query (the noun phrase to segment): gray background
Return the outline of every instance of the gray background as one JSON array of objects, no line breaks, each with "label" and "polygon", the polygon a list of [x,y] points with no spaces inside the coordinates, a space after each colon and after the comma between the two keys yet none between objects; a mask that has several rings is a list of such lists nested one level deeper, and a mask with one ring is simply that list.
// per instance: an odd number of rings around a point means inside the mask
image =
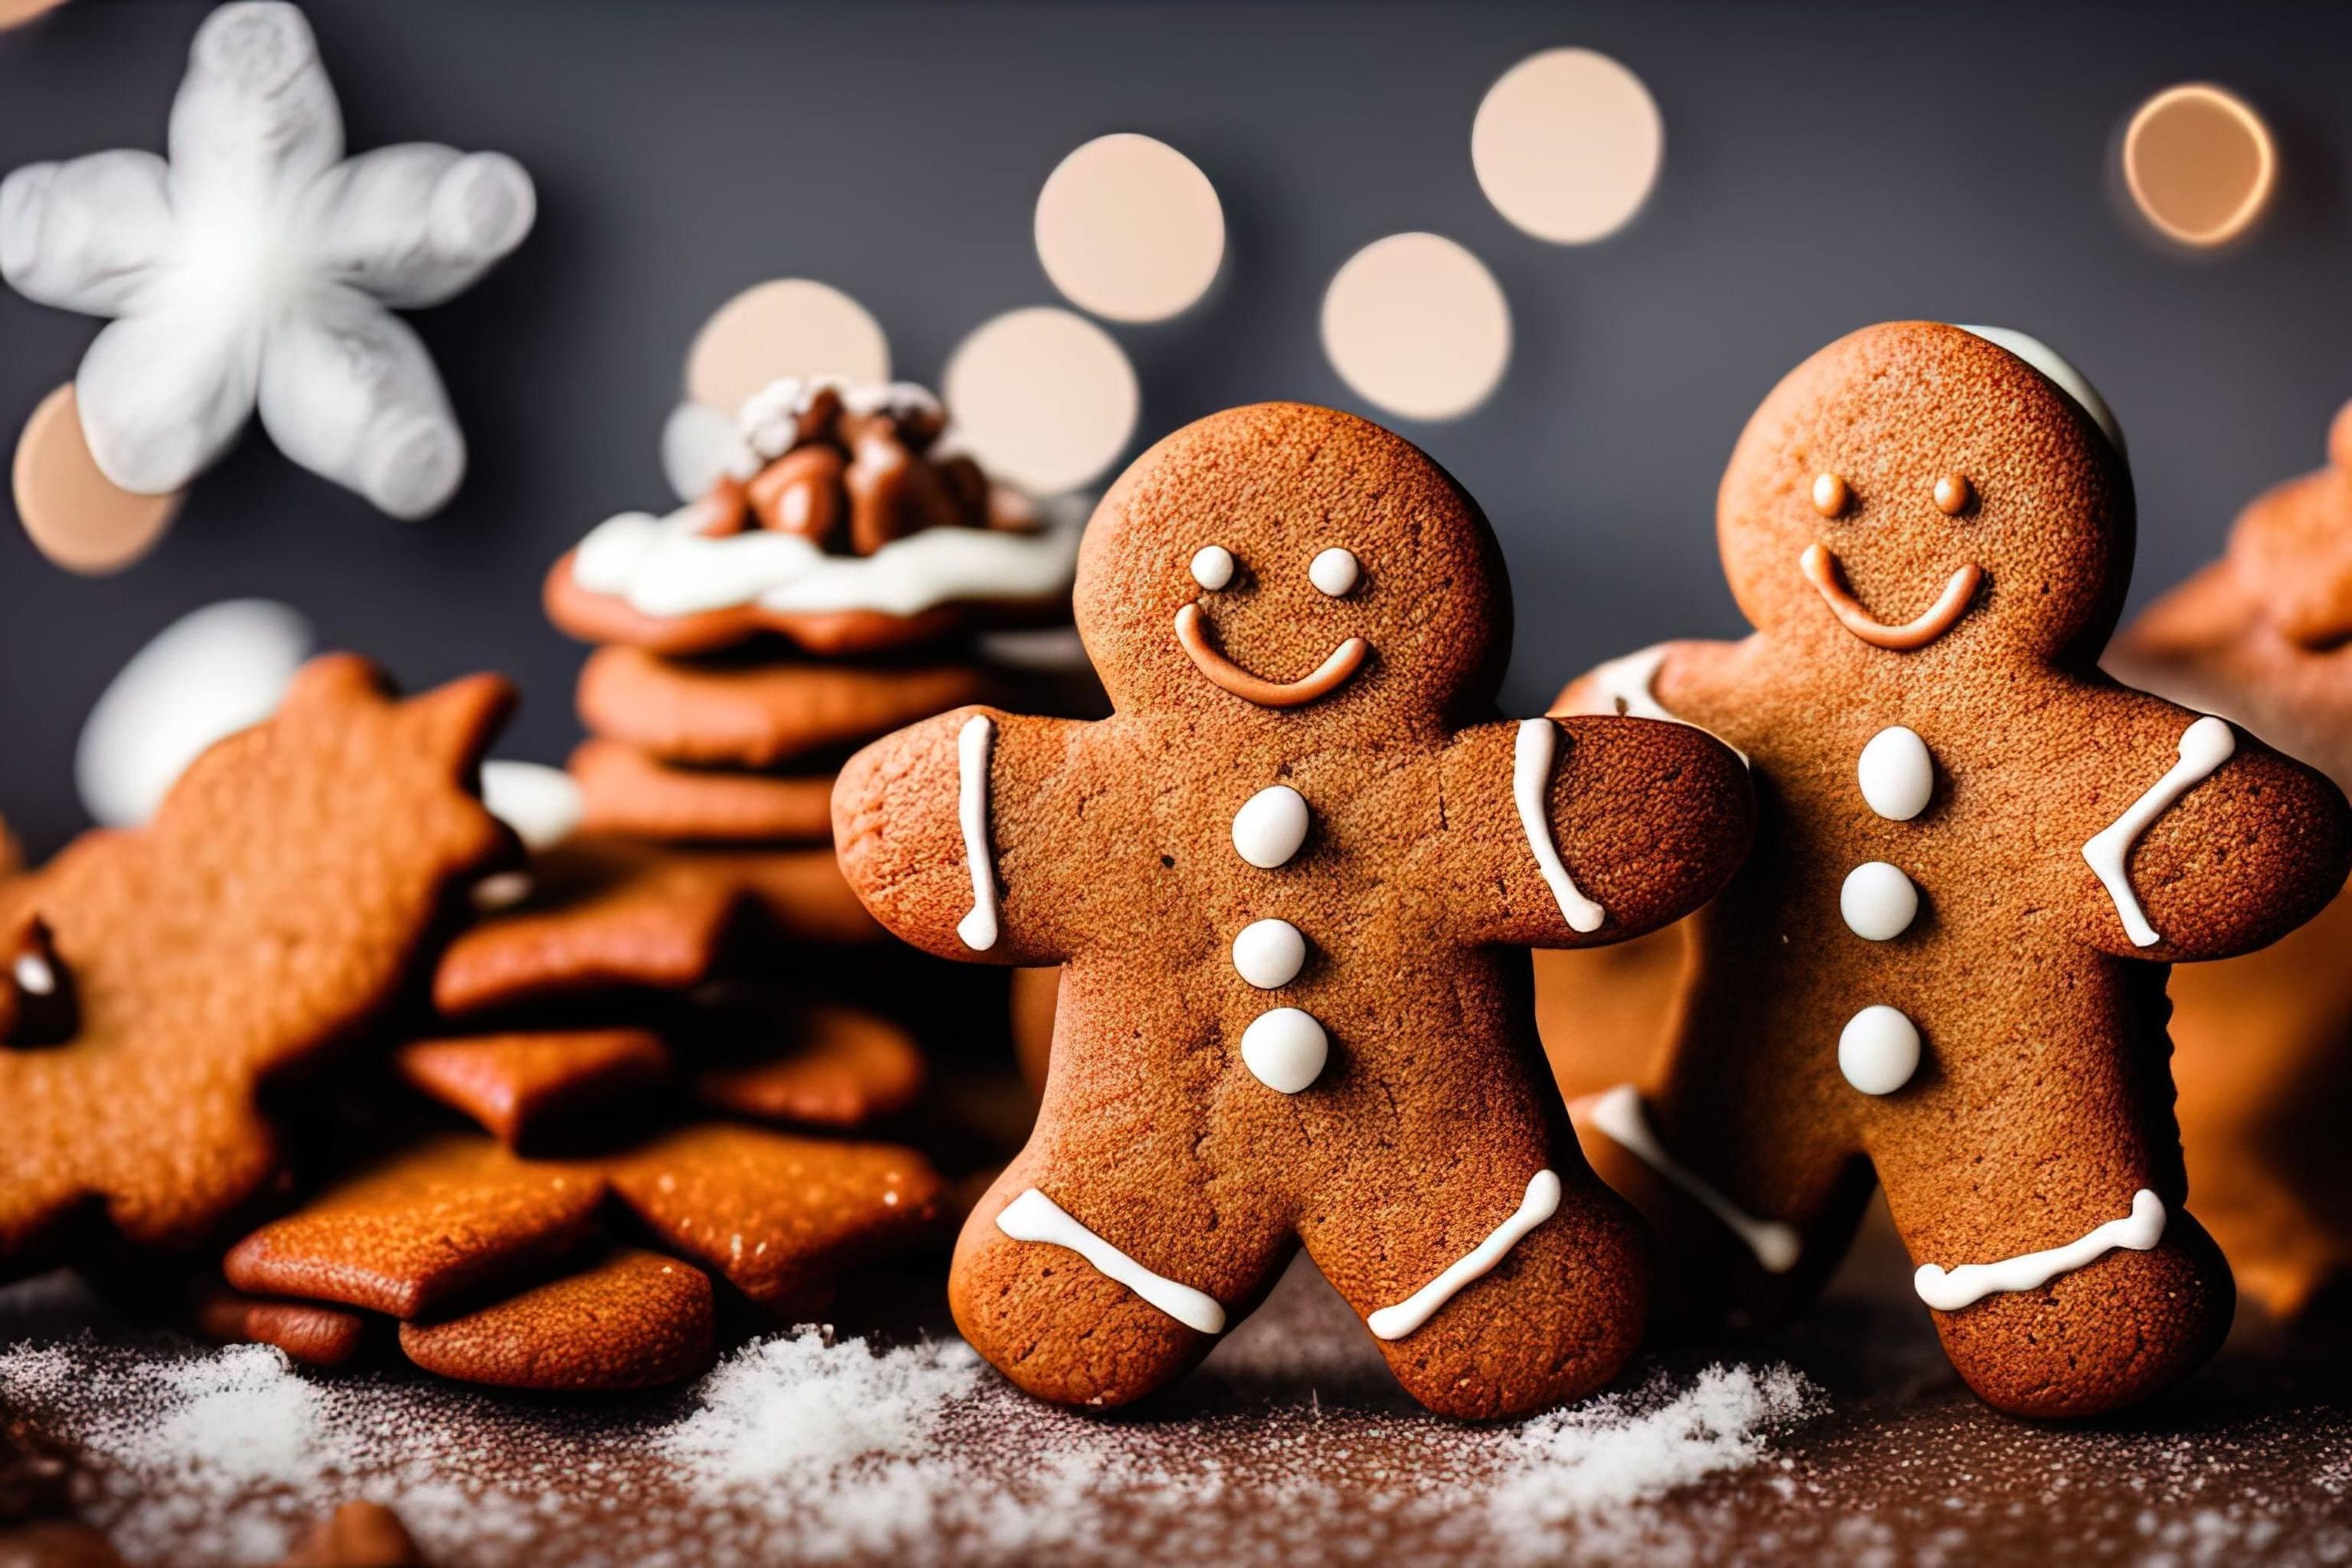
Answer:
[{"label": "gray background", "polygon": [[[537,584],[552,557],[612,510],[666,502],[656,442],[694,328],[740,287],[795,273],[845,285],[884,321],[902,374],[932,381],[961,335],[999,310],[1055,300],[1029,244],[1034,194],[1060,155],[1093,134],[1130,128],[1172,141],[1215,182],[1231,229],[1225,272],[1209,302],[1171,324],[1117,331],[1142,376],[1145,437],[1222,405],[1275,395],[1349,404],[1315,336],[1321,289],[1348,254],[1385,232],[1433,227],[1477,250],[1509,295],[1518,348],[1499,396],[1463,422],[1405,428],[1482,498],[1509,552],[1520,609],[1509,702],[1528,711],[1590,661],[1665,636],[1738,630],[1712,552],[1712,489],[1739,425],[1771,382],[1811,350],[1855,325],[1905,315],[2017,325],[2049,338],[2101,385],[2131,439],[2143,513],[2136,605],[2211,555],[2233,511],[2260,487],[2316,464],[2326,418],[2352,389],[2346,152],[2352,147],[2352,12],[2342,6],[1129,5],[313,3],[309,7],[356,148],[419,138],[517,155],[539,182],[539,227],[506,266],[451,305],[411,317],[441,364],[473,449],[467,486],[436,520],[401,525],[281,459],[256,433],[201,481],[164,546],[125,574],[88,581],[48,567],[9,520],[0,530],[0,812],[43,852],[81,824],[69,764],[80,718],[121,661],[183,611],[230,595],[280,597],[416,686],[483,666],[515,674],[529,700],[504,752],[559,761],[576,735],[569,689],[582,654],[541,621]],[[1485,88],[1526,53],[1562,43],[1611,52],[1647,80],[1668,128],[1664,175],[1636,225],[1600,247],[1554,248],[1517,233],[1483,200],[1468,163],[1469,124]],[[79,1],[0,42],[0,167],[117,146],[157,147],[201,5]],[[2108,173],[2121,121],[2148,91],[2188,78],[2231,83],[2269,115],[2284,148],[2282,200],[2253,244],[2201,262],[2157,250],[2118,216]],[[74,367],[97,324],[0,293],[0,430],[10,432]]]}]

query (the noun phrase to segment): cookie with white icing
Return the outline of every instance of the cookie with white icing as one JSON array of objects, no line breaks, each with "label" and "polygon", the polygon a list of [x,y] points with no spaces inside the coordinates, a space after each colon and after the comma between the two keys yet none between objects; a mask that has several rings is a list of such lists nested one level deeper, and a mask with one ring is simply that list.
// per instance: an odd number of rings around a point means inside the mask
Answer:
[{"label": "cookie with white icing", "polygon": [[1648,1273],[1639,1226],[1587,1168],[1536,1047],[1525,947],[1605,943],[1658,927],[1703,901],[1731,874],[1750,833],[1748,784],[1735,755],[1694,728],[1614,718],[1498,722],[1492,706],[1508,639],[1508,593],[1496,544],[1475,504],[1423,453],[1379,426],[1328,409],[1271,404],[1225,412],[1178,431],[1137,460],[1096,511],[1080,553],[1077,621],[1116,712],[1092,724],[965,709],[899,732],[852,758],[835,792],[835,837],[850,883],[887,927],[939,955],[1063,968],[1051,1067],[1035,1132],[966,1223],[950,1290],[964,1334],[1023,1388],[1075,1406],[1119,1405],[1168,1384],[1255,1305],[1301,1244],[1362,1317],[1408,1392],[1434,1410],[1473,1417],[1523,1411],[1600,1387],[1630,1355],[1642,1326]]},{"label": "cookie with white icing", "polygon": [[546,609],[557,626],[585,640],[680,656],[712,652],[772,633],[817,656],[854,654],[931,642],[978,619],[1050,618],[1066,605],[1079,527],[1068,508],[1043,508],[987,479],[970,457],[952,450],[940,405],[920,386],[846,387],[832,381],[783,380],[755,395],[743,408],[739,458],[704,497],[663,517],[631,511],[607,518],[555,563],[543,589]]},{"label": "cookie with white icing", "polygon": [[[2125,595],[2134,532],[2130,479],[2117,446],[2056,374],[1970,331],[1917,321],[1872,327],[1830,345],[1783,380],[1748,425],[1721,485],[1717,531],[1731,589],[1757,633],[1738,644],[1675,643],[1646,674],[1650,701],[1743,751],[1759,798],[1756,854],[1694,925],[1696,949],[1654,1094],[1609,1093],[1580,1105],[1595,1163],[1658,1221],[1691,1300],[1771,1314],[1801,1305],[1837,1262],[1876,1173],[1917,1270],[1916,1287],[1958,1370],[1987,1402],[2021,1415],[2077,1415],[2121,1406],[2169,1386],[2218,1346],[2232,1313],[2231,1279],[2212,1242],[2189,1214],[2166,1056],[2164,989],[2169,963],[2261,947],[2311,916],[2341,885],[2352,858],[2352,811],[2328,781],[2224,722],[2113,684],[2095,667]],[[1570,689],[1569,710],[1615,711],[1622,699],[1589,681]]]},{"label": "cookie with white icing", "polygon": [[[2182,1141],[2200,1211],[2228,1256],[2242,1289],[2278,1317],[2293,1317],[2352,1283],[2352,1222],[2343,1200],[2352,1186],[2352,1154],[2341,1134],[2339,1110],[2352,1089],[2352,900],[2341,896],[2315,920],[2262,952],[2175,972],[2169,991]],[[2352,404],[2336,416],[2325,467],[2271,489],[2236,520],[2225,556],[2158,600],[2119,636],[2105,662],[2117,678],[2228,718],[2328,773],[2341,786],[2352,782]]]}]

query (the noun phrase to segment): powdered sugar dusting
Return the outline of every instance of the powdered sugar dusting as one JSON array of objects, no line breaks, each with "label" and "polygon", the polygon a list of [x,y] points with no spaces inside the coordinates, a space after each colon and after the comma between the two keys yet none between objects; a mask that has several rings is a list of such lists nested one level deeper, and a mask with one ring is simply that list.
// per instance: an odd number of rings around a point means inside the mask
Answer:
[{"label": "powdered sugar dusting", "polygon": [[[2352,1562],[2352,1413],[2335,1399],[2341,1379],[2239,1354],[2141,1418],[2071,1428],[2011,1421],[1982,1408],[1950,1374],[1895,1255],[1884,1304],[1828,1301],[1775,1344],[1810,1376],[1746,1352],[1652,1362],[1600,1400],[1519,1422],[1471,1426],[1429,1417],[1402,1394],[1356,1316],[1303,1265],[1179,1388],[1144,1410],[1084,1416],[1025,1399],[946,1333],[883,1345],[819,1330],[793,1331],[737,1352],[691,1389],[636,1397],[530,1398],[441,1384],[407,1371],[332,1375],[299,1371],[268,1350],[198,1351],[179,1341],[81,1332],[100,1310],[53,1283],[0,1290],[0,1405],[89,1454],[79,1500],[135,1563],[267,1563],[327,1508],[358,1496],[394,1505],[439,1568],[550,1563],[570,1568],[846,1561],[942,1564],[1370,1562],[1953,1564],[2035,1557],[2175,1564]],[[877,1299],[914,1299],[936,1281],[910,1276]]]},{"label": "powdered sugar dusting", "polygon": [[[1278,1383],[1264,1346],[1201,1378],[1210,1398],[1262,1384],[1265,1399],[1142,1418],[1094,1418],[1034,1403],[1003,1382],[960,1342],[928,1340],[887,1349],[805,1328],[740,1350],[686,1394],[638,1405],[518,1401],[389,1374],[327,1378],[299,1371],[272,1349],[131,1351],[87,1339],[0,1352],[0,1398],[88,1451],[96,1468],[87,1509],[134,1559],[191,1563],[272,1562],[299,1525],[354,1495],[394,1503],[436,1563],[560,1559],[574,1568],[728,1561],[1104,1562],[1137,1554],[1225,1561],[1328,1553],[1333,1542],[1396,1528],[1484,1558],[1534,1561],[1626,1527],[1617,1516],[1696,1479],[1756,1463],[1774,1430],[1805,1417],[1819,1395],[1787,1368],[1711,1367],[1527,1423],[1465,1426],[1388,1402],[1327,1404],[1325,1387]],[[1346,1365],[1333,1342],[1305,1359],[1311,1376],[1340,1394],[1379,1366],[1364,1351]]]}]

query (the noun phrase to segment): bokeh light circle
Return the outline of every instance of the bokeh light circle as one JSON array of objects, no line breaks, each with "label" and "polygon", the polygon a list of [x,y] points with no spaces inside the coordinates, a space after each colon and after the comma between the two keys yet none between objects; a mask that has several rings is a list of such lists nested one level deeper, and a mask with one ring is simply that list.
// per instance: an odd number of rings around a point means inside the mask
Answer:
[{"label": "bokeh light circle", "polygon": [[1539,238],[1560,244],[1583,244],[1604,238],[1627,224],[1642,207],[1655,184],[1663,160],[1664,129],[1657,105],[1640,78],[1618,61],[1591,49],[1567,47],[1546,50],[1521,61],[1496,80],[1481,103],[1473,127],[1472,157],[1478,182],[1491,202],[1513,225]]},{"label": "bokeh light circle", "polygon": [[761,283],[735,296],[715,312],[697,333],[688,355],[684,382],[687,398],[732,416],[752,394],[782,377],[831,375],[859,385],[887,382],[892,363],[887,341],[878,322],[858,301],[830,285],[806,279],[782,279]]},{"label": "bokeh light circle", "polygon": [[2267,125],[2248,102],[2226,89],[2207,82],[2174,85],[2147,100],[2133,115],[2123,138],[2122,161],[2126,187],[2141,215],[2164,237],[2198,248],[2222,245],[2244,233],[2266,207],[2276,181],[2276,148]]},{"label": "bokeh light circle", "polygon": [[37,550],[55,564],[79,574],[99,575],[122,570],[147,553],[162,538],[178,511],[184,491],[149,496],[116,487],[99,468],[85,438],[71,383],[52,391],[35,409],[21,435],[13,463],[13,492],[19,519]]},{"label": "bokeh light circle", "polygon": [[1351,390],[1385,411],[1410,417],[1439,421],[1465,415],[1491,395],[1508,365],[1512,338],[1509,310],[1501,289],[1483,262],[1456,242],[1433,233],[1412,232],[1387,237],[1364,247],[1341,267],[1327,290],[1320,317],[1323,344],[1333,367]]},{"label": "bokeh light circle", "polygon": [[994,476],[1040,497],[1071,490],[1099,477],[1123,453],[1134,432],[1140,407],[1139,383],[1123,350],[1099,325],[1056,307],[1029,307],[1003,313],[978,327],[952,353],[942,380],[942,395],[952,419],[951,437]]},{"label": "bokeh light circle", "polygon": [[1196,302],[1213,284],[1223,258],[1225,231],[1219,196],[1202,171],[1181,152],[1150,137],[1125,132],[1097,137],[1067,154],[1041,188],[1033,223],[1036,250],[1050,280],[1072,302],[1098,316],[1123,321],[1152,321],[1174,316]]}]

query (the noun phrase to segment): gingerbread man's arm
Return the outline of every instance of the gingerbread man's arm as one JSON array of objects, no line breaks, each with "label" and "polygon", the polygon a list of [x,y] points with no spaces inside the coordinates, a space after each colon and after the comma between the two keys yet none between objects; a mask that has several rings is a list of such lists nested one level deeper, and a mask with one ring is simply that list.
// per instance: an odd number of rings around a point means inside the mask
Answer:
[{"label": "gingerbread man's arm", "polygon": [[1546,947],[1600,945],[1630,938],[1672,922],[1704,903],[1730,879],[1746,854],[1753,829],[1753,805],[1746,770],[1735,752],[1696,727],[1648,720],[1594,716],[1486,724],[1459,733],[1443,756],[1444,851],[1448,902],[1454,929],[1465,941]]},{"label": "gingerbread man's arm", "polygon": [[1086,876],[1087,801],[1100,783],[1087,755],[1090,724],[967,706],[896,732],[857,752],[838,775],[833,796],[834,832],[840,864],[854,891],[883,925],[908,942],[942,957],[1025,965],[1054,964],[1068,958],[1087,900],[1073,879]]},{"label": "gingerbread man's arm", "polygon": [[2057,879],[2080,940],[2115,955],[2168,962],[2225,957],[2263,946],[2311,917],[2342,888],[2352,864],[2352,805],[2325,775],[2274,751],[2220,718],[2201,716],[2136,692],[2103,693],[2113,707],[2103,732],[2116,738],[2093,753],[2077,794],[2088,805],[2058,844]]}]

